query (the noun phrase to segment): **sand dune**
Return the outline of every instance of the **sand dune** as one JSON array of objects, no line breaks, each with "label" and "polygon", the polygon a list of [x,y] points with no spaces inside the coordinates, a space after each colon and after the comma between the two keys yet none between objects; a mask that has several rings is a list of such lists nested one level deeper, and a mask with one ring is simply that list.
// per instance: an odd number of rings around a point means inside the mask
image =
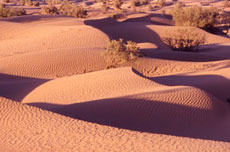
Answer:
[{"label": "sand dune", "polygon": [[0,122],[1,126],[0,133],[0,144],[4,151],[13,151],[17,152],[24,151],[22,152],[31,151],[103,151],[192,151],[225,151],[230,148],[228,142],[221,142],[205,140],[186,138],[156,134],[143,133],[125,130],[89,123],[73,119],[49,112],[33,107],[1,98],[0,106],[2,110],[0,111],[1,117]]},{"label": "sand dune", "polygon": [[[151,81],[141,77],[134,73],[130,67],[125,68],[113,69],[95,72],[79,75],[57,79],[48,82],[38,87],[30,93],[24,98],[22,102],[25,103],[44,102],[56,104],[65,104],[78,103],[86,101],[106,98],[111,97],[116,97],[133,94],[151,91],[155,87],[160,87],[162,86]],[[52,90],[52,94],[50,91],[48,90]]]},{"label": "sand dune", "polygon": [[[18,22],[14,22],[6,25],[9,30],[5,31],[9,34],[1,36],[2,41],[0,43],[0,55],[4,57],[5,56],[11,56],[17,54],[22,54],[30,52],[44,51],[52,49],[53,51],[55,48],[62,49],[69,49],[86,47],[90,48],[91,47],[103,47],[107,39],[107,36],[98,30],[89,26],[74,24],[76,25],[65,25],[66,20],[62,21],[54,22],[54,18],[51,22],[52,24],[43,23],[45,21],[42,21],[43,24],[39,22],[26,23],[26,26],[22,23]],[[19,29],[19,32],[14,32],[14,31]],[[57,21],[60,18],[56,18]],[[70,20],[74,20],[71,17]],[[25,26],[25,27],[21,28],[21,26]]]},{"label": "sand dune", "polygon": [[[165,32],[176,29],[169,15],[162,16],[157,10],[154,14],[142,13],[134,13],[123,20],[115,20],[101,15],[98,11],[102,5],[98,3],[87,7],[95,7],[88,19],[77,19],[63,16],[31,15],[0,20],[0,116],[0,151],[8,152],[59,151],[73,152],[78,151],[146,151],[167,152],[175,151],[180,152],[192,151],[227,152],[230,148],[230,109],[228,105],[230,85],[230,55],[229,51],[230,39],[224,37],[211,34],[199,29],[194,29],[202,34],[206,34],[207,44],[201,46],[201,50],[194,52],[174,52],[161,40]],[[107,40],[120,38],[137,42],[145,56],[134,63],[128,63],[119,68],[105,70],[106,64],[101,54]],[[200,4],[200,0],[190,1],[185,2],[190,5]]]}]

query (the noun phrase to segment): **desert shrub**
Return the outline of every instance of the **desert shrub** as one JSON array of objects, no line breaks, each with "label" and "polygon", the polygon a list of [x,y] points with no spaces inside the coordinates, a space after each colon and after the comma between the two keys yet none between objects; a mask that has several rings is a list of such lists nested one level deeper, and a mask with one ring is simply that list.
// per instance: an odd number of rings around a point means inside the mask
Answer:
[{"label": "desert shrub", "polygon": [[46,3],[49,5],[57,5],[62,3],[62,1],[60,0],[46,0]]},{"label": "desert shrub", "polygon": [[205,44],[205,35],[198,32],[197,32],[195,28],[177,28],[177,29],[172,31],[168,31],[164,34],[167,35],[162,38],[165,43],[174,51],[194,51],[198,49],[200,45]]},{"label": "desert shrub", "polygon": [[219,16],[219,21],[218,19],[219,23],[218,21],[219,25],[218,26],[219,28],[222,32],[223,33],[227,35],[229,35],[230,29],[230,12],[226,12],[224,11],[220,13]]},{"label": "desert shrub", "polygon": [[0,17],[8,17],[17,16],[26,15],[26,11],[22,8],[18,8],[8,7],[4,5],[0,5]]},{"label": "desert shrub", "polygon": [[36,1],[33,1],[32,5],[34,6],[38,6],[36,7],[40,6],[40,2]]},{"label": "desert shrub", "polygon": [[103,3],[101,7],[102,12],[105,13],[107,12],[109,8],[108,1],[103,1]]},{"label": "desert shrub", "polygon": [[151,11],[154,9],[153,5],[149,4],[148,5],[148,10]]},{"label": "desert shrub", "polygon": [[166,0],[157,0],[157,5],[161,8],[165,6],[166,4]]},{"label": "desert shrub", "polygon": [[33,6],[33,4],[32,0],[21,0],[18,2],[22,5]]},{"label": "desert shrub", "polygon": [[166,11],[165,10],[161,10],[161,15],[164,16],[166,15]]},{"label": "desert shrub", "polygon": [[185,4],[179,1],[178,1],[174,3],[176,9],[177,8],[181,8],[185,6]]},{"label": "desert shrub", "polygon": [[52,6],[54,5],[50,5],[48,6],[42,6],[41,11],[42,14],[49,14],[54,15],[55,14],[59,14],[59,12],[57,8],[58,7]]},{"label": "desert shrub", "polygon": [[10,0],[3,0],[4,3],[10,3]]},{"label": "desert shrub", "polygon": [[172,12],[173,19],[176,25],[181,26],[189,26],[198,27],[207,30],[211,30],[214,26],[216,24],[216,20],[218,13],[218,12],[215,8],[209,7],[211,8],[206,8],[196,6],[185,8],[175,7]]},{"label": "desert shrub", "polygon": [[114,0],[114,6],[116,9],[120,9],[122,4],[123,4],[122,1],[123,0]]},{"label": "desert shrub", "polygon": [[67,4],[62,4],[59,9],[59,13],[62,15],[72,16],[73,17],[82,18],[86,17],[87,13],[87,11],[81,6],[76,5],[72,3],[65,3]]},{"label": "desert shrub", "polygon": [[109,41],[102,55],[105,59],[107,63],[107,68],[112,68],[117,67],[121,64],[127,62],[132,62],[136,61],[138,57],[142,56],[141,51],[140,53],[139,48],[135,42],[131,41],[127,41],[127,43],[124,42],[123,39],[119,39],[121,40],[113,40]]},{"label": "desert shrub", "polygon": [[223,2],[223,6],[226,7],[230,7],[230,0],[224,0]]}]

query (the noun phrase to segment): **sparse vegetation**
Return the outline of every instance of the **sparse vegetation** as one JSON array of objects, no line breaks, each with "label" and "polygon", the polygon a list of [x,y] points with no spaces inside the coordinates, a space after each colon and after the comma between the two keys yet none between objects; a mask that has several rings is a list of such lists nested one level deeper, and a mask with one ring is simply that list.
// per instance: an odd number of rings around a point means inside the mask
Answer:
[{"label": "sparse vegetation", "polygon": [[49,5],[54,5],[61,4],[63,2],[60,0],[46,0],[46,3]]},{"label": "sparse vegetation", "polygon": [[102,12],[105,13],[107,12],[109,8],[108,1],[104,1],[101,3],[103,3],[101,7]]},{"label": "sparse vegetation", "polygon": [[15,8],[7,6],[6,6],[2,4],[1,6],[0,4],[0,17],[8,17],[17,16],[26,15],[26,11],[22,8]]},{"label": "sparse vegetation", "polygon": [[230,7],[230,0],[224,0],[223,3],[224,7]]},{"label": "sparse vegetation", "polygon": [[219,16],[219,27],[221,31],[225,34],[229,36],[230,28],[230,12],[226,12],[224,11],[220,13]]},{"label": "sparse vegetation", "polygon": [[76,5],[73,3],[71,3],[67,2],[69,3],[64,2],[58,9],[57,7],[53,5],[45,6],[42,7],[42,14],[57,14],[70,16],[79,18],[83,18],[86,17],[87,13],[87,11],[81,6]]},{"label": "sparse vegetation", "polygon": [[87,11],[81,6],[79,6],[73,3],[65,3],[61,5],[59,9],[59,13],[62,15],[72,16],[73,17],[82,18],[86,17],[87,13]]},{"label": "sparse vegetation", "polygon": [[181,27],[179,28],[175,29],[177,30],[168,31],[164,34],[167,35],[163,37],[163,41],[174,51],[194,51],[198,49],[200,45],[206,44],[205,43],[206,39],[204,34],[197,32],[195,28],[185,28]]},{"label": "sparse vegetation", "polygon": [[54,15],[55,14],[59,14],[59,12],[57,8],[58,7],[52,6],[54,5],[51,5],[47,6],[43,6],[41,9],[41,13],[44,14],[49,14]]},{"label": "sparse vegetation", "polygon": [[114,0],[114,7],[117,9],[121,9],[121,5],[124,3],[120,0]]},{"label": "sparse vegetation", "polygon": [[191,7],[185,8],[178,7],[175,7],[172,12],[173,19],[176,25],[181,26],[190,26],[197,27],[210,31],[212,30],[216,23],[216,21],[218,13],[217,9],[216,9],[212,7],[206,8],[195,6]]},{"label": "sparse vegetation", "polygon": [[113,68],[117,67],[121,64],[127,62],[131,62],[135,61],[138,57],[142,56],[142,54],[139,50],[139,48],[135,42],[131,41],[127,41],[127,43],[124,42],[123,39],[119,39],[121,40],[113,40],[109,41],[103,53],[102,54],[104,57],[107,63],[107,68]]},{"label": "sparse vegetation", "polygon": [[10,3],[10,0],[3,0],[4,3]]},{"label": "sparse vegetation", "polygon": [[165,6],[166,4],[166,0],[157,0],[157,5],[161,8]]},{"label": "sparse vegetation", "polygon": [[21,0],[18,2],[22,5],[32,6],[33,4],[32,0]]}]

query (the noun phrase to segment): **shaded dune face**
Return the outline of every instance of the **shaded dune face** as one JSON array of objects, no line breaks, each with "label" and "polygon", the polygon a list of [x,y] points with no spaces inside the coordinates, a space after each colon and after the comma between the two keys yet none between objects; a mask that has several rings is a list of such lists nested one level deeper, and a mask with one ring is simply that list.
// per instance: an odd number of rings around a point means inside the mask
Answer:
[{"label": "shaded dune face", "polygon": [[[0,132],[0,148],[8,152],[12,151],[16,152],[43,151],[97,151],[139,151],[179,151],[183,148],[183,151],[201,151],[199,150],[208,151],[226,151],[229,147],[229,143],[216,141],[196,139],[151,133],[146,133],[134,131],[113,127],[106,126],[70,118],[44,110],[17,102],[12,101],[4,98],[0,98],[0,107],[2,108],[0,112],[1,117],[0,122],[1,127]],[[145,103],[143,107],[139,106],[139,110],[144,107],[147,111]],[[149,110],[153,108],[150,105]],[[121,110],[122,114],[125,110]],[[132,104],[128,106],[134,105]]]},{"label": "shaded dune face", "polygon": [[[181,86],[170,87],[158,84],[150,79],[143,78],[135,73],[129,67],[96,72],[87,74],[58,79],[48,82],[38,87],[24,98],[22,102],[70,117],[77,119],[110,126],[137,131],[172,135],[222,141],[229,141],[228,131],[225,127],[230,125],[228,107],[221,101],[202,90],[193,87]],[[217,132],[217,128],[222,130],[221,132]],[[70,97],[66,97],[64,96],[68,93]],[[68,82],[76,82],[71,84]],[[52,93],[48,91],[52,89]],[[101,78],[105,81],[100,81]],[[130,94],[129,97],[125,95]],[[108,82],[113,82],[112,84]]]}]

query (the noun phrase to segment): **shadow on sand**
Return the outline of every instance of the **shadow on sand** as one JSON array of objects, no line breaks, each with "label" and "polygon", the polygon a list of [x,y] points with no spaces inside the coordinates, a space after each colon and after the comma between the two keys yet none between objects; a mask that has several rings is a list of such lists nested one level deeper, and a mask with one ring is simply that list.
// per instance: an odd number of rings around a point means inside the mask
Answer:
[{"label": "shadow on sand", "polygon": [[[229,113],[214,104],[213,109],[202,109],[181,105],[174,104],[161,101],[148,100],[144,99],[124,98],[113,98],[111,99],[105,99],[87,102],[73,104],[67,105],[60,105],[45,103],[32,103],[28,105],[30,105],[38,107],[73,118],[82,120],[94,123],[126,129],[136,131],[153,133],[170,135],[186,137],[221,141],[230,142],[230,133],[228,130],[230,123],[230,121],[226,122],[227,118],[229,121]],[[218,132],[218,128],[220,131]]]},{"label": "shadow on sand", "polygon": [[29,93],[34,89],[40,85],[50,80],[46,79],[39,79],[26,77],[16,76],[4,74],[0,74],[0,96],[16,101],[21,102],[22,99]]}]

